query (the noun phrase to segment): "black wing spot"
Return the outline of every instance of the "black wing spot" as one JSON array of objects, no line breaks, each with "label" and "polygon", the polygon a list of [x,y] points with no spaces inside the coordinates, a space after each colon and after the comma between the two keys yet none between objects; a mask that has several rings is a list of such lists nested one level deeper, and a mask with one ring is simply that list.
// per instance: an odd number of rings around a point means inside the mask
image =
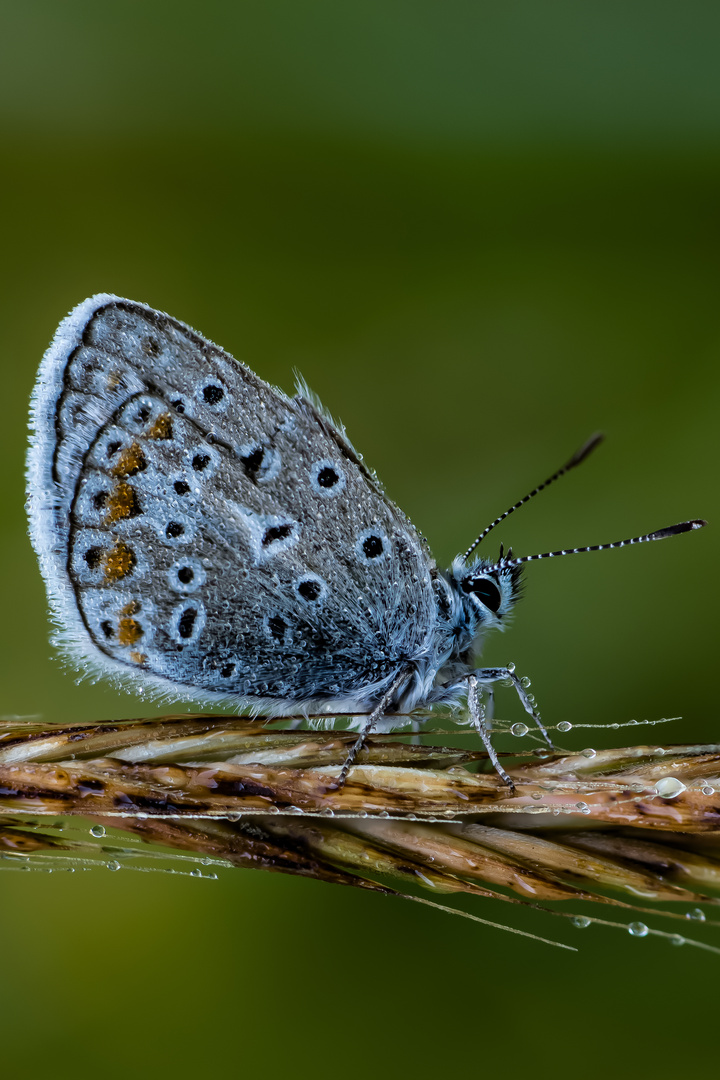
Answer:
[{"label": "black wing spot", "polygon": [[268,620],[268,628],[272,637],[281,642],[284,640],[285,634],[288,628],[288,624],[279,616],[275,615],[270,617]]},{"label": "black wing spot", "polygon": [[114,456],[121,447],[121,441],[111,441],[107,446],[106,453],[108,457]]},{"label": "black wing spot", "polygon": [[224,665],[221,669],[220,674],[223,679],[230,679],[235,672],[236,666],[234,663]]},{"label": "black wing spot", "polygon": [[103,550],[100,546],[94,546],[87,549],[84,554],[84,558],[89,568],[93,570],[97,568],[100,562],[102,556]]},{"label": "black wing spot", "polygon": [[197,617],[197,609],[193,608],[186,608],[182,613],[178,622],[178,636],[184,639],[189,639],[192,635],[195,621]]},{"label": "black wing spot", "polygon": [[104,490],[99,490],[93,497],[93,505],[95,509],[100,510],[105,507],[108,497],[108,491]]},{"label": "black wing spot", "polygon": [[114,636],[114,629],[112,623],[108,620],[104,620],[100,623],[100,627],[106,639],[112,639]]},{"label": "black wing spot", "polygon": [[376,535],[369,535],[364,540],[362,544],[362,549],[365,555],[369,559],[373,559],[379,557],[384,551],[382,539]]},{"label": "black wing spot", "polygon": [[184,534],[185,530],[184,526],[180,523],[175,521],[170,521],[167,526],[165,531],[168,538],[176,538]]},{"label": "black wing spot", "polygon": [[150,416],[150,411],[148,407],[144,406],[141,407],[136,415],[135,419],[138,424],[146,424]]},{"label": "black wing spot", "polygon": [[274,542],[285,539],[292,533],[294,526],[291,524],[281,524],[283,525],[269,527],[264,533],[261,546],[266,547]]},{"label": "black wing spot", "polygon": [[182,400],[178,399],[171,403],[177,413],[182,414],[185,412],[185,406]]},{"label": "black wing spot", "polygon": [[177,574],[179,581],[184,585],[190,584],[193,580],[195,575],[193,569],[188,566],[183,566],[178,569]]},{"label": "black wing spot", "polygon": [[327,466],[321,469],[317,476],[317,483],[324,488],[329,489],[335,486],[339,480],[339,475],[334,468]]},{"label": "black wing spot", "polygon": [[258,446],[249,453],[241,457],[241,463],[248,478],[254,481],[262,465],[265,454],[263,446]]},{"label": "black wing spot", "polygon": [[196,471],[201,472],[207,467],[211,460],[209,455],[201,454],[193,456],[192,462],[192,466]]},{"label": "black wing spot", "polygon": [[218,404],[223,398],[225,393],[223,388],[213,384],[203,387],[203,397],[206,403],[212,405]]},{"label": "black wing spot", "polygon": [[188,483],[184,481],[176,481],[173,486],[175,491],[178,495],[184,496],[190,492],[190,487]]},{"label": "black wing spot", "polygon": [[313,602],[317,600],[321,594],[322,588],[321,584],[317,580],[309,579],[300,582],[297,587],[297,591],[300,596],[307,601]]}]

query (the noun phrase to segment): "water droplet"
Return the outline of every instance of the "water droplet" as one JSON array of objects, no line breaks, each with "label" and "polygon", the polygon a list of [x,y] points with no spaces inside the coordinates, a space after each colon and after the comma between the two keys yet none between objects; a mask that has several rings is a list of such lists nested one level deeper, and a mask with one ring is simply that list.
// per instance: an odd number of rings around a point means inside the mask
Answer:
[{"label": "water droplet", "polygon": [[666,799],[671,799],[676,797],[682,793],[687,788],[681,781],[674,777],[663,777],[655,783],[655,793],[659,796]]},{"label": "water droplet", "polygon": [[195,868],[190,872],[190,876],[196,877],[202,877],[202,870],[198,867],[196,868]]},{"label": "water droplet", "polygon": [[702,922],[704,922],[706,918],[705,913],[699,908],[695,908],[685,913],[686,919]]},{"label": "water droplet", "polygon": [[526,677],[522,677],[520,681],[523,688],[528,689],[531,685],[531,681],[529,677],[525,676]]},{"label": "water droplet", "polygon": [[510,730],[512,735],[519,737],[525,736],[528,732],[529,728],[526,724],[520,722],[512,725]]},{"label": "water droplet", "polygon": [[591,923],[591,919],[587,917],[583,916],[576,916],[571,919],[571,924],[578,928],[583,929],[588,927]]},{"label": "water droplet", "polygon": [[113,871],[117,871],[121,868],[121,864],[115,860],[110,860],[106,865],[108,870]]},{"label": "water droplet", "polygon": [[586,803],[582,802],[577,802],[575,806],[577,810],[584,814],[590,814],[590,807]]},{"label": "water droplet", "polygon": [[628,931],[632,936],[639,937],[645,937],[649,932],[647,925],[642,922],[638,921],[629,924]]},{"label": "water droplet", "polygon": [[533,800],[539,801],[543,798],[542,793],[540,792],[534,791],[536,792],[532,792],[531,796]]},{"label": "water droplet", "polygon": [[514,662],[511,662],[506,665],[506,670],[511,674],[515,673],[516,666]]},{"label": "water droplet", "polygon": [[582,756],[586,758],[591,759],[595,757],[596,753],[595,749],[591,748],[587,748],[582,751]]},{"label": "water droplet", "polygon": [[715,794],[715,790],[710,784],[705,784],[702,789],[702,793],[707,796],[711,796],[711,795]]},{"label": "water droplet", "polygon": [[557,730],[561,732],[566,732],[572,730],[572,723],[565,721],[561,721],[557,726]]},{"label": "water droplet", "polygon": [[91,827],[89,831],[92,836],[98,838],[104,837],[106,835],[106,831],[103,826],[98,824]]},{"label": "water droplet", "polygon": [[684,937],[678,934],[674,934],[670,936],[670,943],[675,946],[680,946],[685,944],[686,942]]},{"label": "water droplet", "polygon": [[216,872],[211,872],[206,875],[206,879],[211,880],[218,880],[218,876]]},{"label": "water droplet", "polygon": [[639,722],[635,719],[630,719],[632,720],[628,721],[628,726],[637,726]]}]

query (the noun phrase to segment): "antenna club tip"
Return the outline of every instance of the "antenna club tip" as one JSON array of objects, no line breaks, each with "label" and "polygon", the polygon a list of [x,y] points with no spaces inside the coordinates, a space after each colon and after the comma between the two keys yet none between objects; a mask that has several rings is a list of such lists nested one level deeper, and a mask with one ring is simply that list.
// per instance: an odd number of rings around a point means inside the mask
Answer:
[{"label": "antenna club tip", "polygon": [[692,529],[699,529],[704,527],[709,523],[703,519],[696,519],[691,522]]},{"label": "antenna club tip", "polygon": [[604,441],[605,437],[604,433],[600,432],[596,432],[587,441],[572,457],[565,467],[568,469],[573,468],[582,463],[590,454],[594,450]]}]

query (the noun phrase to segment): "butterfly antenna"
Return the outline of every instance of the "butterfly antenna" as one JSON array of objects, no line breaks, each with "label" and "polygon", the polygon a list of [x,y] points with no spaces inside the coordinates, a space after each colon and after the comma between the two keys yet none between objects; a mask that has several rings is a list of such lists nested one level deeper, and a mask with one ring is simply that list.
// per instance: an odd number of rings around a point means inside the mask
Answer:
[{"label": "butterfly antenna", "polygon": [[484,574],[502,569],[519,566],[526,563],[543,559],[589,552],[607,550],[642,543],[665,539],[686,532],[702,528],[708,523],[704,520],[700,519],[693,519],[642,535],[614,542],[570,549],[564,549],[516,558],[502,558],[493,566],[483,571]]},{"label": "butterfly antenna", "polygon": [[570,460],[551,476],[489,524],[473,542],[461,558],[464,563],[480,543],[493,529],[510,515],[568,472],[583,462],[598,445],[603,441],[604,437],[603,433],[596,433],[572,456]]}]

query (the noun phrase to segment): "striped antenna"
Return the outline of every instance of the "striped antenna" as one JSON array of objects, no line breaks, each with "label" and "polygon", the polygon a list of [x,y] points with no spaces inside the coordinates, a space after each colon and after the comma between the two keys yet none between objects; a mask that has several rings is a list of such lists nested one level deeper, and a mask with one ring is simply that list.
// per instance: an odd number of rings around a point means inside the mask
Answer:
[{"label": "striped antenna", "polygon": [[533,561],[543,559],[589,552],[607,550],[647,542],[659,540],[704,527],[708,523],[701,519],[694,519],[661,529],[647,534],[609,543],[543,553],[511,559],[502,558],[494,565],[483,569],[481,576],[485,577],[492,572],[518,566]]},{"label": "striped antenna", "polygon": [[480,543],[494,528],[514,512],[558,479],[583,462],[598,445],[603,441],[604,437],[603,433],[596,433],[574,454],[568,462],[551,476],[489,524],[473,542],[461,558],[464,563]]}]

